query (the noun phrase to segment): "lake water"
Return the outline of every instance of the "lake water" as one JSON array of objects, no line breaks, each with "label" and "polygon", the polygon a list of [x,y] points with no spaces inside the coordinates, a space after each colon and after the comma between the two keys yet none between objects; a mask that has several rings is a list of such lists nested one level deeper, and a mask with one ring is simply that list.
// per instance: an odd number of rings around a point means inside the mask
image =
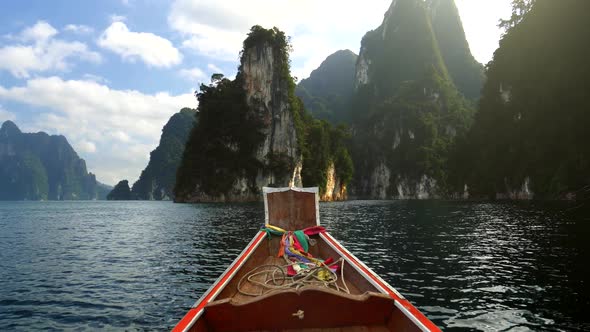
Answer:
[{"label": "lake water", "polygon": [[[25,330],[169,330],[248,243],[264,219],[263,204],[175,204],[168,202],[0,202],[0,331]],[[559,203],[485,203],[353,201],[320,204],[321,221],[345,246],[396,288],[438,325],[446,330],[523,331],[533,330],[560,331],[590,330],[590,258],[590,215],[573,206]]]}]

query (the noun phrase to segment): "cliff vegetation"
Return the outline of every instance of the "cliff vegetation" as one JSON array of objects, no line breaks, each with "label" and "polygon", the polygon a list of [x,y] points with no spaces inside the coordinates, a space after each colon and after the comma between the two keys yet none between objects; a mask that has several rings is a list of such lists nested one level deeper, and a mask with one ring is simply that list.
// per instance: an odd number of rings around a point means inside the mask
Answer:
[{"label": "cliff vegetation", "polygon": [[318,68],[311,72],[309,78],[303,79],[296,87],[295,94],[301,98],[306,108],[315,118],[327,121],[334,124],[341,123],[350,123],[350,104],[354,89],[353,85],[355,72],[355,66],[358,56],[350,50],[340,50],[327,57]]},{"label": "cliff vegetation", "polygon": [[104,186],[98,183],[94,174],[88,172],[85,161],[79,157],[64,136],[49,135],[43,132],[35,133],[22,133],[18,127],[12,121],[5,121],[0,129],[0,200],[81,200],[104,199]]},{"label": "cliff vegetation", "polygon": [[139,179],[133,185],[131,190],[133,199],[146,200],[169,200],[174,198],[173,190],[176,179],[176,173],[182,157],[187,139],[195,123],[196,115],[196,110],[184,107],[181,111],[173,115],[162,129],[162,134],[158,146],[150,154],[150,159],[147,166],[142,172]]},{"label": "cliff vegetation", "polygon": [[[466,132],[472,121],[474,109],[457,88],[449,72],[433,27],[432,17],[438,18],[446,11],[456,11],[455,5],[446,10],[443,2],[435,4],[416,0],[399,0],[393,2],[380,27],[367,33],[363,39],[356,69],[356,92],[353,101],[352,115],[354,160],[357,171],[354,186],[356,196],[370,198],[425,198],[446,195],[451,191],[449,165],[456,138]],[[466,52],[470,54],[468,48],[461,48],[459,54]],[[458,19],[458,15],[446,15]],[[438,15],[432,13],[436,8]],[[454,24],[461,25],[460,20]]]},{"label": "cliff vegetation", "polygon": [[276,28],[270,29],[254,26],[244,41],[237,76],[232,81],[219,74],[213,75],[210,85],[202,84],[196,95],[199,101],[197,113],[198,122],[190,134],[177,175],[175,193],[177,201],[203,201],[258,200],[261,186],[283,186],[292,185],[319,186],[325,189],[326,164],[331,160],[342,175],[353,172],[345,165],[350,159],[343,140],[346,135],[325,122],[315,120],[305,109],[299,98],[295,96],[295,83],[290,73],[289,53],[291,49],[288,37]]},{"label": "cliff vegetation", "polygon": [[590,130],[590,101],[587,90],[587,79],[590,75],[590,43],[584,42],[590,34],[590,25],[588,21],[590,2],[570,0],[558,1],[542,0],[532,1],[516,0],[512,17],[502,23],[506,31],[492,60],[487,67],[487,77],[475,122],[466,138],[461,151],[461,164],[469,166],[460,171],[467,175],[471,193],[485,197],[516,198],[520,195],[529,198],[534,194],[536,198],[572,198],[576,196],[587,196],[590,183]]},{"label": "cliff vegetation", "polygon": [[128,180],[122,180],[111,190],[107,196],[107,200],[131,200],[133,199],[130,187],[129,186]]}]

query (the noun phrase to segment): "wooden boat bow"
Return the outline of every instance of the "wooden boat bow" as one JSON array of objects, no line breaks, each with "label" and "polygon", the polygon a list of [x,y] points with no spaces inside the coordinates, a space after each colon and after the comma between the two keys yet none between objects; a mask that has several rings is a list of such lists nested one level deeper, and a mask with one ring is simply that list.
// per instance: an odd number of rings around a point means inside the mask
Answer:
[{"label": "wooden boat bow", "polygon": [[[176,326],[173,331],[362,331],[441,331],[434,324],[398,292],[346,249],[328,233],[323,231],[315,232],[320,225],[318,188],[263,188],[265,208],[265,223],[270,226],[258,232],[243,251]],[[305,267],[304,274],[286,277],[288,273],[293,274],[295,268]],[[308,246],[308,251],[303,251],[301,243],[307,240],[316,244]],[[272,236],[274,228],[285,230],[282,236]],[[311,229],[303,239],[302,232],[296,233],[291,231]],[[290,246],[283,255],[285,243]],[[296,261],[300,257],[310,263]],[[310,282],[298,282],[303,277]],[[331,262],[339,262],[340,266]]]}]

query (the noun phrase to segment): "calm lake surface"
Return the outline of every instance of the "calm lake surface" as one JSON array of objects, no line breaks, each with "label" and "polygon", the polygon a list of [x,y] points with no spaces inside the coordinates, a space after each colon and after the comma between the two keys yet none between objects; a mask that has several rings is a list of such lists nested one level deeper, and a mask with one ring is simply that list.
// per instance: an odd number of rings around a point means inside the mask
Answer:
[{"label": "calm lake surface", "polygon": [[[25,330],[167,330],[174,326],[187,310],[241,251],[260,227],[264,217],[263,204],[212,204],[188,205],[165,202],[0,202],[0,331]],[[590,214],[561,203],[487,203],[354,201],[322,204],[320,208],[322,223],[349,249],[403,294],[444,330],[521,331],[590,331]]]}]

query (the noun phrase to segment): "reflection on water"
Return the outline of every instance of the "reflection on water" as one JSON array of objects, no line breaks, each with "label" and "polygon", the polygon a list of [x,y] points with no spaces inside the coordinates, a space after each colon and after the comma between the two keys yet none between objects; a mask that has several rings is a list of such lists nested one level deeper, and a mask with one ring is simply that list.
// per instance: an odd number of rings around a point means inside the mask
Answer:
[{"label": "reflection on water", "polygon": [[532,204],[497,204],[434,202],[356,202],[327,204],[323,209],[324,221],[336,237],[400,291],[438,325],[448,330],[461,329],[472,329],[488,331],[565,330],[590,330],[590,319],[586,314],[590,299],[587,282],[589,270],[587,264],[590,217],[578,211],[567,211],[567,207],[539,208]]},{"label": "reflection on water", "polygon": [[[0,202],[0,330],[69,329],[161,330],[171,328],[244,247],[262,224],[264,215],[262,204],[217,204],[181,205],[162,202]],[[590,303],[587,258],[589,252],[590,221],[587,214],[567,210],[567,206],[536,206],[532,204],[504,204],[433,202],[365,202],[322,203],[322,221],[336,238],[401,292],[438,325],[447,330],[519,331],[534,330],[590,330],[590,317],[585,314]]]}]

